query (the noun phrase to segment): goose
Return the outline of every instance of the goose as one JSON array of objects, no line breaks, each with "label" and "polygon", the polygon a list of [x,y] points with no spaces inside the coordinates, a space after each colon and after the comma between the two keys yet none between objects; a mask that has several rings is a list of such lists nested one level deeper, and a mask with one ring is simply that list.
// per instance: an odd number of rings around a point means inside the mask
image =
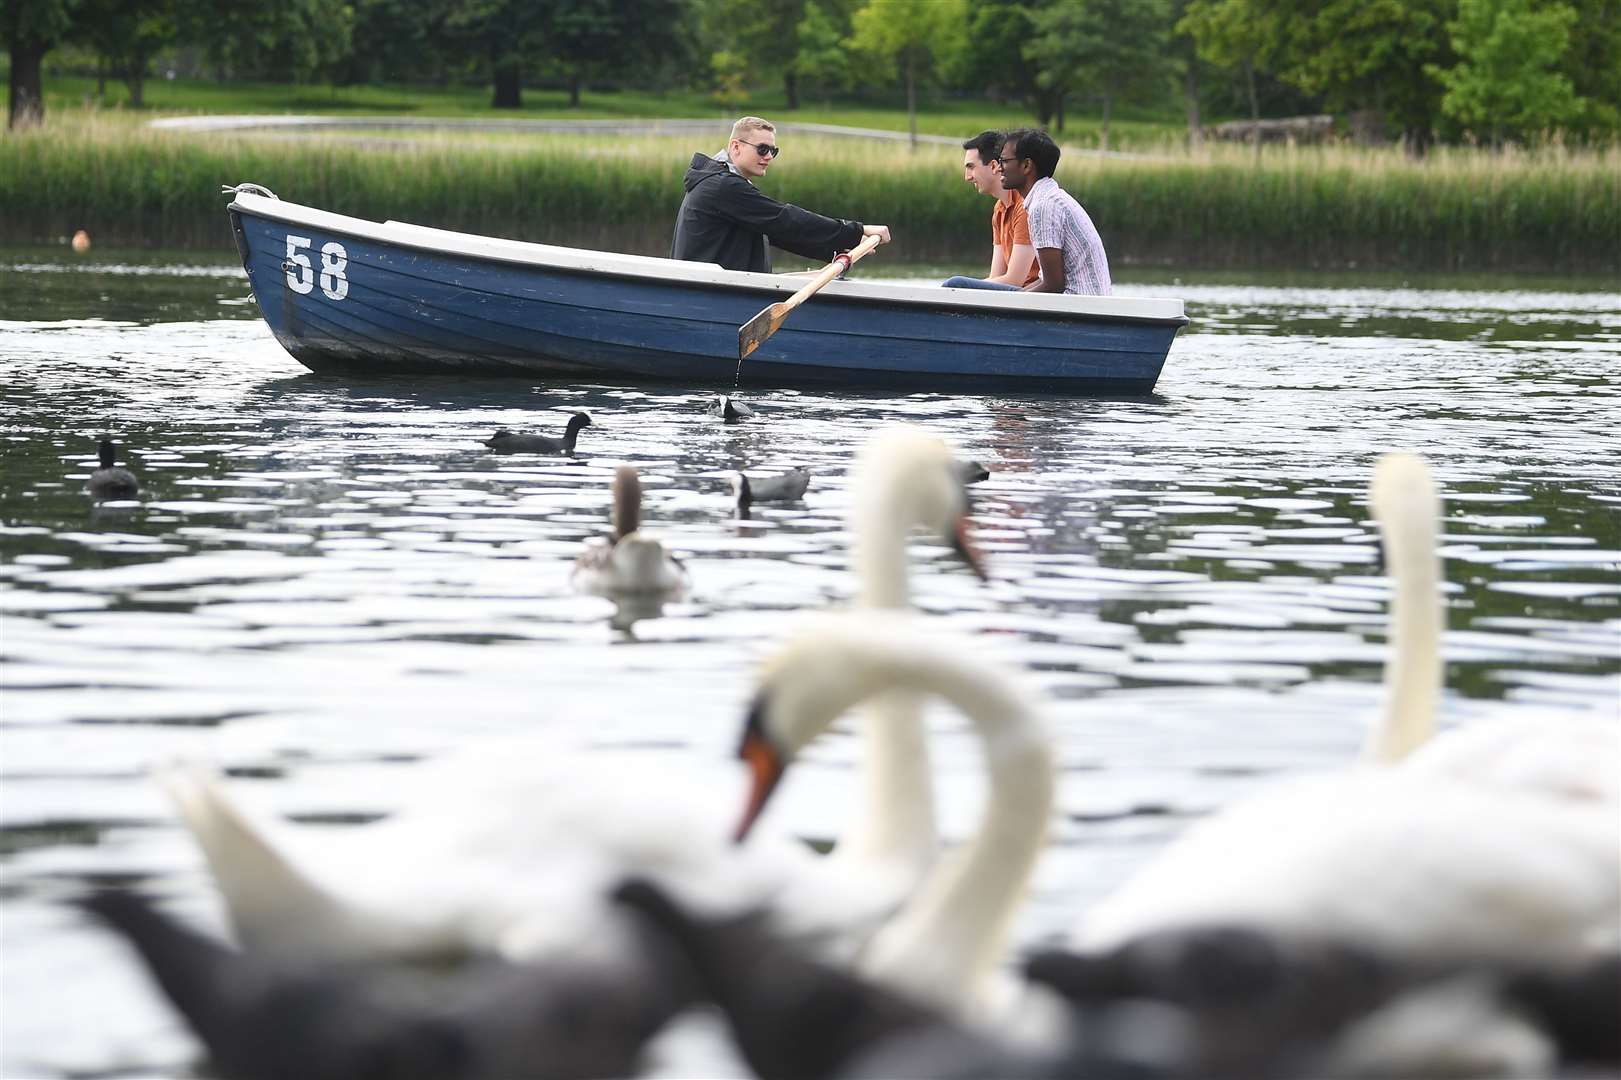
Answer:
[{"label": "goose", "polygon": [[595,538],[578,559],[572,579],[576,589],[592,594],[615,596],[631,594],[672,597],[686,589],[687,575],[680,562],[669,555],[658,538],[640,530],[641,485],[636,468],[623,464],[616,470],[613,482],[612,536]]},{"label": "goose", "polygon": [[87,490],[96,500],[127,500],[136,498],[139,488],[137,477],[129,470],[115,465],[117,446],[111,439],[104,438],[99,441],[98,451],[100,467],[92,472],[87,484]]},{"label": "goose", "polygon": [[1382,533],[1382,545],[1393,583],[1385,710],[1364,744],[1361,760],[1372,765],[1397,765],[1428,775],[1454,777],[1486,784],[1609,803],[1621,802],[1621,729],[1606,721],[1566,716],[1517,715],[1435,733],[1435,714],[1442,681],[1440,641],[1444,619],[1438,539],[1441,499],[1430,469],[1422,457],[1410,454],[1385,454],[1376,464],[1369,500]]},{"label": "goose", "polygon": [[1550,799],[1545,788],[1490,784],[1468,768],[1417,767],[1415,749],[1429,739],[1440,680],[1438,560],[1434,541],[1438,503],[1427,465],[1413,455],[1386,455],[1376,467],[1371,497],[1395,580],[1385,718],[1370,735],[1360,767],[1284,782],[1194,824],[1141,871],[1086,914],[1071,939],[1085,950],[1115,947],[1144,934],[1213,922],[1230,922],[1290,935],[1324,934],[1396,955],[1519,962],[1540,957],[1576,957],[1621,933],[1621,846],[1616,843],[1613,809],[1600,801]]},{"label": "goose", "polygon": [[[936,854],[932,792],[921,724],[914,711],[865,739],[863,812],[829,858],[814,857],[799,841],[779,836],[741,862],[722,841],[728,802],[713,784],[681,784],[663,770],[599,752],[584,756],[521,742],[469,748],[428,767],[402,809],[381,821],[339,830],[284,825],[251,812],[211,770],[190,762],[159,769],[155,776],[201,849],[240,939],[247,945],[317,947],[337,956],[436,959],[484,953],[521,957],[594,949],[612,955],[625,946],[622,928],[603,915],[602,889],[628,867],[711,902],[745,903],[777,888],[795,908],[790,923],[834,950],[859,941],[913,889]],[[967,539],[964,502],[943,443],[904,429],[875,440],[863,453],[854,521],[862,604],[889,607],[907,602],[906,541],[913,522],[941,528],[977,571],[977,556]]]},{"label": "goose", "polygon": [[723,395],[706,404],[705,412],[720,417],[723,423],[733,423],[752,418],[755,414],[752,407],[727,395]]},{"label": "goose", "polygon": [[544,436],[514,433],[506,429],[497,430],[492,437],[483,443],[495,453],[573,454],[579,431],[594,424],[591,418],[586,412],[576,412],[568,420],[564,435],[560,440]]},{"label": "goose", "polygon": [[347,961],[308,952],[231,948],[186,926],[137,893],[114,888],[80,899],[79,906],[127,942],[209,1052],[210,1063],[225,1080],[345,1080],[362,1076],[378,1080],[504,1080],[511,1077],[572,1078],[633,1075],[643,1047],[667,1016],[692,997],[686,963],[654,934],[617,969],[571,969],[558,965],[520,965],[489,957],[479,963],[436,970],[387,960]]},{"label": "goose", "polygon": [[984,812],[976,833],[963,847],[936,860],[901,912],[884,924],[861,951],[858,970],[885,985],[976,1022],[996,1017],[1013,991],[998,971],[1013,918],[1046,839],[1056,783],[1052,743],[1033,703],[1005,671],[982,658],[971,645],[923,633],[917,620],[901,612],[855,611],[811,628],[778,653],[760,679],[739,749],[753,780],[736,836],[746,840],[793,759],[844,712],[880,692],[897,689],[940,697],[968,717],[983,745],[989,788]]},{"label": "goose", "polygon": [[810,475],[807,470],[797,467],[785,473],[768,477],[751,478],[740,471],[733,476],[733,490],[738,505],[745,508],[754,502],[788,502],[801,500],[809,486]]}]

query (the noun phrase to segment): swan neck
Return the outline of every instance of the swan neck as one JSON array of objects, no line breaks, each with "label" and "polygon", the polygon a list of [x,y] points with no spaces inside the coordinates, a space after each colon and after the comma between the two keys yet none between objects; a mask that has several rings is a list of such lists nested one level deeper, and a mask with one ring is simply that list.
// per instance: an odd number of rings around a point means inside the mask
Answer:
[{"label": "swan neck", "polygon": [[894,510],[894,500],[886,497],[885,485],[879,484],[872,490],[858,491],[856,495],[854,531],[854,555],[859,586],[858,602],[861,606],[883,608],[905,608],[911,603],[908,582],[908,525]]},{"label": "swan neck", "polygon": [[1413,536],[1392,535],[1389,543],[1393,584],[1384,694],[1385,700],[1381,720],[1364,749],[1364,759],[1381,764],[1397,763],[1432,736],[1443,674],[1440,644],[1444,622],[1444,602],[1441,592],[1441,571],[1433,518]]},{"label": "swan neck", "polygon": [[862,744],[862,810],[835,848],[835,857],[896,867],[914,881],[921,878],[938,853],[935,806],[922,701],[916,694],[893,690],[872,700],[864,709],[860,725]]},{"label": "swan neck", "polygon": [[876,940],[865,965],[869,973],[957,1010],[976,1004],[1004,953],[1010,927],[1046,840],[1055,790],[1054,762],[1050,741],[1034,713],[1009,687],[968,665],[939,677],[936,688],[969,717],[981,739],[989,782],[984,813],[974,837],[950,857],[939,862],[904,914]]}]

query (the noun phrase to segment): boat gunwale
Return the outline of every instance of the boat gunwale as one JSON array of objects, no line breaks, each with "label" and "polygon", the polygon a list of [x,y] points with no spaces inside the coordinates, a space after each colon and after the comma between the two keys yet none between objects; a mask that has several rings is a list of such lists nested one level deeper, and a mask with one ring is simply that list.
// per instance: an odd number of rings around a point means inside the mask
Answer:
[{"label": "boat gunwale", "polygon": [[[238,192],[227,208],[230,212],[319,229],[368,241],[443,256],[456,256],[537,269],[630,279],[686,287],[699,286],[787,297],[803,285],[803,278],[784,279],[781,275],[727,270],[715,264],[558,246],[444,230],[397,221],[375,222],[246,192]],[[822,290],[825,297],[858,302],[901,304],[917,308],[941,308],[959,313],[1088,322],[1106,321],[1148,325],[1188,325],[1181,301],[1169,298],[1102,297],[963,290],[949,290],[963,295],[947,296],[942,288],[835,280]],[[1176,314],[1077,309],[1078,304],[1089,307],[1176,305]],[[497,250],[471,250],[476,246]]]}]

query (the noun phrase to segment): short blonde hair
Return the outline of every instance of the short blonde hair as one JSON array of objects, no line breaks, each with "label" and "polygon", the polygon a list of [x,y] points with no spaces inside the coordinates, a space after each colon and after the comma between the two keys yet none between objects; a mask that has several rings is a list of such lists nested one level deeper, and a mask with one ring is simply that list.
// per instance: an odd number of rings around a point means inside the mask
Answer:
[{"label": "short blonde hair", "polygon": [[765,131],[776,132],[775,126],[770,122],[762,118],[754,116],[745,116],[734,123],[730,136],[730,140],[744,140],[745,136],[756,131]]}]

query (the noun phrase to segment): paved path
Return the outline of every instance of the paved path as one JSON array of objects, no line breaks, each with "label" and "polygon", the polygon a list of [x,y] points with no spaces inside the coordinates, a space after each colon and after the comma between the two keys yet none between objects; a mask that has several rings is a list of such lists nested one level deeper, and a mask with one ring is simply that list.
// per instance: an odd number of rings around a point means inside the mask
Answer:
[{"label": "paved path", "polygon": [[[347,129],[525,133],[585,133],[683,134],[692,132],[725,135],[732,122],[722,119],[600,119],[584,120],[420,118],[274,115],[209,115],[163,118],[148,122],[152,128],[193,132],[211,132],[233,130],[273,130],[340,131]],[[906,132],[791,121],[777,123],[780,130],[843,137],[905,142],[910,138]],[[923,143],[958,146],[962,141],[957,137],[921,134],[916,138]]]}]

